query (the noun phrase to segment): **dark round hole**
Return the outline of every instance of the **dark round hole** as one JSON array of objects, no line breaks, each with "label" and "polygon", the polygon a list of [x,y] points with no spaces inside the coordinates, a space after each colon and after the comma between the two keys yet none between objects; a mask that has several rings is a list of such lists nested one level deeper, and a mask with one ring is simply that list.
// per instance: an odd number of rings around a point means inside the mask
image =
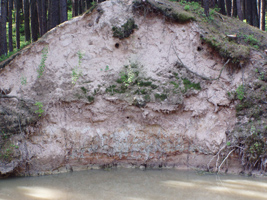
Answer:
[{"label": "dark round hole", "polygon": [[197,47],[197,51],[201,51],[203,48],[199,46]]},{"label": "dark round hole", "polygon": [[129,116],[125,117],[128,119],[129,119]]},{"label": "dark round hole", "polygon": [[117,48],[119,48],[120,44],[119,46],[119,43],[116,43],[115,46]]}]

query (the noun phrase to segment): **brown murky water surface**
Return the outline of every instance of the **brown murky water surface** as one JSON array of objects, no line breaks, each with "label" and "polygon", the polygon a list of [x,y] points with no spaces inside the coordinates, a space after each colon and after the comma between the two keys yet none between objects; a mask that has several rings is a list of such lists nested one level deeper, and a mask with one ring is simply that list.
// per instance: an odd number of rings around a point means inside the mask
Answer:
[{"label": "brown murky water surface", "polygon": [[261,178],[257,178],[228,175],[205,175],[191,171],[163,170],[145,170],[145,171],[134,169],[113,169],[108,171],[104,170],[94,170],[62,174],[38,177],[31,177],[15,178],[0,180],[0,200],[30,200],[34,199],[61,200],[151,200],[226,200],[240,200],[263,199],[267,199],[267,179]]}]

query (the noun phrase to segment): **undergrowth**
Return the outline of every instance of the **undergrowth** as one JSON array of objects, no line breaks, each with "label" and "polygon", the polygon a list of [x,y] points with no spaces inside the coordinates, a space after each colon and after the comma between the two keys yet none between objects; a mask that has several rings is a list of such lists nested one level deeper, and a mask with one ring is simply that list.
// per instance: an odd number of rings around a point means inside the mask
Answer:
[{"label": "undergrowth", "polygon": [[45,64],[47,57],[48,51],[48,47],[45,47],[42,51],[42,58],[40,64],[37,69],[38,77],[39,78],[41,78],[42,74],[43,75],[45,68]]}]

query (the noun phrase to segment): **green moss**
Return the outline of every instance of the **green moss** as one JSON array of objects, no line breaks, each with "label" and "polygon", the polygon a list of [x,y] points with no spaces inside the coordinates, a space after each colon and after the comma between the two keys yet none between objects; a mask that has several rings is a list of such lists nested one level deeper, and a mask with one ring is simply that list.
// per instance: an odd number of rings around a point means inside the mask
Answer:
[{"label": "green moss", "polygon": [[113,33],[113,37],[120,38],[118,39],[123,39],[129,37],[134,31],[134,29],[138,29],[138,27],[135,23],[134,19],[131,18],[127,20],[127,22],[120,27],[115,26],[113,27],[112,28]]},{"label": "green moss", "polygon": [[108,92],[112,94],[112,96],[117,86],[116,85],[112,85],[110,86],[107,88],[106,87],[106,92]]},{"label": "green moss", "polygon": [[186,92],[190,89],[192,88],[197,90],[201,90],[201,88],[200,83],[193,83],[189,80],[185,78],[181,80],[183,80],[184,87],[184,89],[185,87],[184,92]]},{"label": "green moss", "polygon": [[148,10],[154,12],[154,13],[158,13],[159,12],[170,20],[172,20],[179,23],[185,23],[195,19],[194,15],[191,14],[191,13],[184,11],[184,9],[178,6],[179,4],[175,2],[170,2],[167,0],[163,0],[159,3],[156,1],[149,0],[145,1],[141,0],[136,0],[133,7],[134,9],[144,13],[146,15]]},{"label": "green moss", "polygon": [[241,85],[237,88],[236,92],[237,94],[237,98],[241,101],[244,99],[245,95],[245,90],[243,85]]},{"label": "green moss", "polygon": [[177,12],[177,11],[170,14],[170,18],[177,22],[181,22],[182,23],[187,22],[191,20],[192,20],[196,19],[190,14],[186,12],[181,11]]},{"label": "green moss", "polygon": [[150,96],[151,95],[147,94],[145,96],[144,94],[144,99],[146,102],[150,102]]},{"label": "green moss", "polygon": [[175,90],[176,89],[179,88],[179,84],[173,81],[171,81],[170,84],[174,85]]},{"label": "green moss", "polygon": [[252,102],[248,100],[241,102],[240,103],[236,105],[236,111],[239,112],[247,108],[249,108],[253,106],[253,102]]},{"label": "green moss", "polygon": [[244,35],[244,41],[248,43],[253,46],[254,45],[258,45],[259,43],[259,42],[252,34],[250,35]]},{"label": "green moss", "polygon": [[87,96],[87,98],[90,103],[94,101],[94,96],[89,96],[91,95]]},{"label": "green moss", "polygon": [[139,86],[144,87],[153,85],[152,84],[152,82],[150,81],[142,81],[138,82]]},{"label": "green moss", "polygon": [[85,94],[87,93],[87,91],[85,87],[81,87],[82,92]]},{"label": "green moss", "polygon": [[167,94],[160,94],[156,93],[155,95],[154,93],[155,98],[160,100],[163,101],[166,99],[167,99]]},{"label": "green moss", "polygon": [[153,84],[151,84],[151,88],[153,89],[157,89],[159,87],[157,85]]}]

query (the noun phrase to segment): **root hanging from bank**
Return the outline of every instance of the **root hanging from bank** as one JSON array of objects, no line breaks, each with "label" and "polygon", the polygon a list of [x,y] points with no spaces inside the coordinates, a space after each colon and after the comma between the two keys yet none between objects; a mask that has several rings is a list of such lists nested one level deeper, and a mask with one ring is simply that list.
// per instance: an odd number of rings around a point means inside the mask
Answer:
[{"label": "root hanging from bank", "polygon": [[199,74],[189,69],[182,61],[178,55],[175,49],[174,50],[174,46],[173,48],[174,52],[178,60],[179,66],[181,66],[185,68],[191,73],[201,78],[202,79],[210,81],[218,80],[221,76],[222,72],[227,64],[230,62],[230,59],[227,60],[220,71],[219,76],[216,78],[209,78],[205,76]]}]

